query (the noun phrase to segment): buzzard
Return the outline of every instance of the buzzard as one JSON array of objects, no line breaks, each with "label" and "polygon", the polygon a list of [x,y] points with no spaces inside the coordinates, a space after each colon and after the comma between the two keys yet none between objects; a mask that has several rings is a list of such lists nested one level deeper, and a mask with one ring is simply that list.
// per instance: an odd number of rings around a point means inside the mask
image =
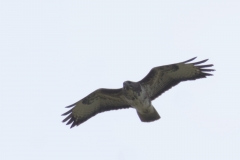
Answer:
[{"label": "buzzard", "polygon": [[198,65],[207,61],[208,59],[193,63],[187,63],[193,61],[196,57],[186,61],[178,63],[168,65],[160,66],[152,68],[148,74],[141,80],[137,82],[125,81],[122,88],[116,89],[106,89],[102,88],[96,90],[77,102],[73,104],[66,107],[71,109],[62,115],[67,117],[62,121],[64,122],[68,121],[67,125],[71,124],[71,128],[77,126],[99,113],[106,111],[121,109],[131,108],[135,108],[139,117],[142,122],[151,122],[160,119],[160,116],[156,110],[151,103],[152,99],[153,100],[172,87],[178,84],[183,81],[200,79],[201,78],[205,78],[213,75],[207,72],[215,71],[214,69],[208,68],[213,66],[213,64],[203,65]]}]

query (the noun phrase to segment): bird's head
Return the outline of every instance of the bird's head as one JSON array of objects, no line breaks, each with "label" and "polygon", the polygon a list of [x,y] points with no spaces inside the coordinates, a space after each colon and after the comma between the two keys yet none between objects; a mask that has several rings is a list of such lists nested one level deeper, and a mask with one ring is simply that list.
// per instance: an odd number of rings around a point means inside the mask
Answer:
[{"label": "bird's head", "polygon": [[139,91],[140,90],[141,92],[141,88],[139,83],[129,81],[125,81],[123,84],[123,89],[129,90],[130,89],[135,91]]},{"label": "bird's head", "polygon": [[123,88],[128,90],[133,88],[133,82],[127,81],[126,80],[123,84]]}]

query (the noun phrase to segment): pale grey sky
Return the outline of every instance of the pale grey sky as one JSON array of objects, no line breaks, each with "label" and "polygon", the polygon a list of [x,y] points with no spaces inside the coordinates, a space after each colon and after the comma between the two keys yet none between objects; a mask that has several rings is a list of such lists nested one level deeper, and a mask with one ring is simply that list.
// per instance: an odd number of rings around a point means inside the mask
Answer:
[{"label": "pale grey sky", "polygon": [[[100,0],[76,1],[38,0],[34,1],[18,0],[2,0],[0,4],[0,101],[0,124],[1,128],[0,137],[0,160],[22,160],[64,159],[111,160],[144,160],[148,159],[155,160],[200,160],[204,159],[235,160],[240,159],[240,84],[239,70],[240,46],[240,0],[202,0],[197,1],[181,0],[152,0],[147,1],[139,0]],[[92,118],[78,127],[71,129],[60,121],[65,117],[59,116],[68,110],[64,107],[77,101],[98,88],[120,88],[125,80],[137,81],[143,78],[153,67],[183,61],[198,56],[196,61],[209,58],[208,64],[214,64],[214,76],[202,80],[184,82],[174,87],[155,100],[153,104],[161,116],[161,119],[152,123],[141,123],[134,109],[121,110],[102,113]]]}]

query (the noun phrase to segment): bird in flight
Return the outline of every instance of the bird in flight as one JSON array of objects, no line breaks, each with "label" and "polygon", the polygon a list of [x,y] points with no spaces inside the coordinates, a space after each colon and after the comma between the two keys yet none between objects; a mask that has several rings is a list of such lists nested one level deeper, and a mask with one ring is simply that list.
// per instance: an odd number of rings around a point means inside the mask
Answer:
[{"label": "bird in flight", "polygon": [[72,108],[61,116],[67,116],[62,122],[67,122],[67,126],[71,124],[71,128],[79,125],[99,113],[112,110],[132,108],[136,109],[137,114],[142,122],[151,122],[160,119],[160,116],[154,107],[151,102],[153,100],[172,87],[184,81],[200,79],[201,78],[205,78],[213,75],[208,73],[215,70],[210,68],[213,64],[202,65],[202,63],[206,62],[208,59],[193,63],[189,63],[197,57],[178,63],[168,65],[160,66],[152,68],[148,74],[141,80],[137,82],[127,81],[123,82],[123,87],[118,89],[107,89],[101,88],[94,91],[82,99],[75,103],[66,107],[67,108]]}]

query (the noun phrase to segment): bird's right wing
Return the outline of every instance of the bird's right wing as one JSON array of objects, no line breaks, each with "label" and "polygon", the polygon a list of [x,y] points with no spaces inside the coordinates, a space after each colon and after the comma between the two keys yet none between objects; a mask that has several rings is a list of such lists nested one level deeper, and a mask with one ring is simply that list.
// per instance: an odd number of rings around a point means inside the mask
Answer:
[{"label": "bird's right wing", "polygon": [[131,107],[126,101],[125,103],[124,97],[122,91],[122,89],[98,89],[79,101],[71,105],[66,107],[67,108],[73,107],[72,109],[67,112],[61,115],[64,115],[62,116],[69,115],[62,121],[64,122],[68,121],[67,125],[71,124],[71,128],[75,126],[77,126],[99,113],[106,111],[121,109],[129,108]]}]

